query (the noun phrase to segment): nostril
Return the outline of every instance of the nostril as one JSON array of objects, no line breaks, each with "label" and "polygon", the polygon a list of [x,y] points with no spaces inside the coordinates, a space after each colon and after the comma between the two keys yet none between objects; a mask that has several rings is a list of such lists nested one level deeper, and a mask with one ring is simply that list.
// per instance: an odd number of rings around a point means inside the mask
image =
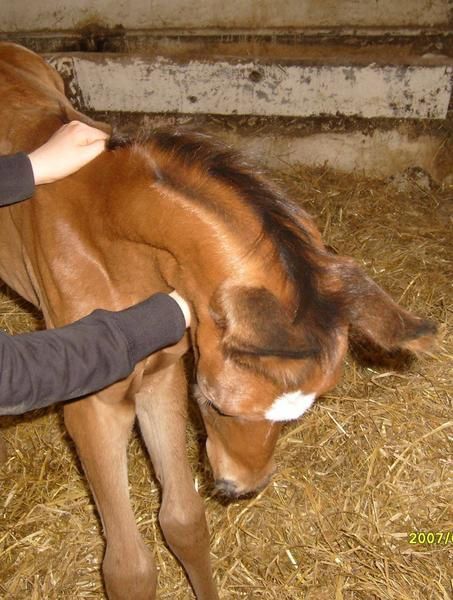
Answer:
[{"label": "nostril", "polygon": [[253,489],[238,489],[238,486],[232,481],[224,479],[219,479],[215,481],[215,487],[217,494],[225,499],[229,500],[248,499],[255,497],[259,490]]},{"label": "nostril", "polygon": [[228,497],[237,497],[237,488],[235,483],[229,480],[223,479],[219,479],[215,481],[215,487],[217,492],[222,495]]}]

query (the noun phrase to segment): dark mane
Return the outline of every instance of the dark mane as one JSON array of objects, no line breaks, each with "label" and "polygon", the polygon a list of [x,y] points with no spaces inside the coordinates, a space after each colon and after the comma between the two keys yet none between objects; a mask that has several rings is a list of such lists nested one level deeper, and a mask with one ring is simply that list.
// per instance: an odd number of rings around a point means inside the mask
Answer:
[{"label": "dark mane", "polygon": [[[157,165],[156,177],[160,181],[194,198],[203,195],[202,190],[193,187],[184,175],[183,170],[177,168],[178,164],[187,167],[195,166],[212,178],[233,190],[252,209],[262,225],[261,238],[266,237],[271,239],[280,262],[298,297],[298,306],[294,319],[295,325],[303,322],[315,345],[325,349],[329,341],[329,332],[343,321],[343,303],[339,294],[323,292],[320,283],[325,273],[320,249],[315,246],[311,235],[302,223],[309,218],[304,211],[289,199],[255,167],[249,164],[237,151],[208,135],[177,129],[154,130],[135,139],[113,137],[108,145],[110,149],[127,146],[146,145],[156,149],[159,155],[165,154],[167,161],[162,165],[156,157]],[[169,161],[175,163],[170,170],[168,166]],[[206,199],[209,204],[213,199]]]}]

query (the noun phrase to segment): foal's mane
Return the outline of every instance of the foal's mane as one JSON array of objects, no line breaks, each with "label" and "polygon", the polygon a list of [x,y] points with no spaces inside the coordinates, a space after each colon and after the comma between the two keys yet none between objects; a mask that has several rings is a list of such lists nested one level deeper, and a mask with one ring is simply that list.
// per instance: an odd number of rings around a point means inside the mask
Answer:
[{"label": "foal's mane", "polygon": [[327,253],[315,245],[311,234],[303,222],[311,218],[257,169],[235,150],[209,135],[178,129],[166,128],[140,134],[134,138],[127,138],[115,135],[109,140],[108,149],[113,150],[120,147],[147,148],[156,179],[161,183],[174,189],[197,202],[203,202],[209,208],[215,208],[215,199],[207,195],[200,184],[188,175],[191,169],[195,169],[237,195],[254,213],[261,224],[261,235],[256,244],[265,237],[272,241],[276,255],[288,280],[292,283],[297,299],[297,309],[293,317],[293,324],[303,323],[315,346],[326,351],[330,336],[329,332],[343,320],[343,303],[340,294],[321,290],[320,281],[325,274],[325,257]]}]

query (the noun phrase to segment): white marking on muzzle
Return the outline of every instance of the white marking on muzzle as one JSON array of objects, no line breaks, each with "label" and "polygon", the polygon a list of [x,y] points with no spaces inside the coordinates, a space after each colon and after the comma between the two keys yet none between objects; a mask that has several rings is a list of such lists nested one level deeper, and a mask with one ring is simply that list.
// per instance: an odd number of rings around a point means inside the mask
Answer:
[{"label": "white marking on muzzle", "polygon": [[316,393],[305,394],[298,391],[284,394],[277,398],[265,414],[266,419],[273,421],[284,421],[297,419],[310,408],[314,401],[316,396]]}]

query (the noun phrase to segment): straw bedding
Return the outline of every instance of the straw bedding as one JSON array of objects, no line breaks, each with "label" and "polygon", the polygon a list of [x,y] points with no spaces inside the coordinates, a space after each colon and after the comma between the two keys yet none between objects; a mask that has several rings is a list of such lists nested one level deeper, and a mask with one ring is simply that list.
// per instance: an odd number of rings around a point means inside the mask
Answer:
[{"label": "straw bedding", "polygon": [[[318,402],[302,420],[286,426],[277,450],[278,471],[269,487],[255,498],[225,504],[213,495],[201,447],[203,433],[195,412],[188,428],[189,451],[197,486],[205,499],[212,537],[213,565],[222,598],[276,600],[447,600],[452,597],[451,568],[453,540],[445,543],[447,531],[453,536],[452,427],[451,413],[453,344],[448,330],[451,326],[453,266],[452,187],[439,188],[416,173],[390,181],[375,181],[323,171],[292,170],[279,175],[316,219],[328,244],[340,252],[356,257],[382,286],[411,311],[435,319],[441,326],[440,344],[433,354],[412,362],[404,356],[378,356],[359,352],[359,362],[349,355],[341,384]],[[61,409],[56,408],[21,418],[3,418],[0,427],[8,443],[9,460],[0,470],[0,598],[17,600],[104,599],[100,574],[103,546],[100,524],[73,448],[62,426]],[[162,541],[156,518],[159,502],[159,490],[138,437],[134,435],[129,452],[131,494],[139,528],[154,552],[159,571],[159,599],[184,600],[193,597],[184,575]],[[12,333],[39,327],[39,315],[32,315],[24,304],[4,294],[0,307],[1,327]],[[409,544],[409,532],[445,532],[439,544]]]}]

